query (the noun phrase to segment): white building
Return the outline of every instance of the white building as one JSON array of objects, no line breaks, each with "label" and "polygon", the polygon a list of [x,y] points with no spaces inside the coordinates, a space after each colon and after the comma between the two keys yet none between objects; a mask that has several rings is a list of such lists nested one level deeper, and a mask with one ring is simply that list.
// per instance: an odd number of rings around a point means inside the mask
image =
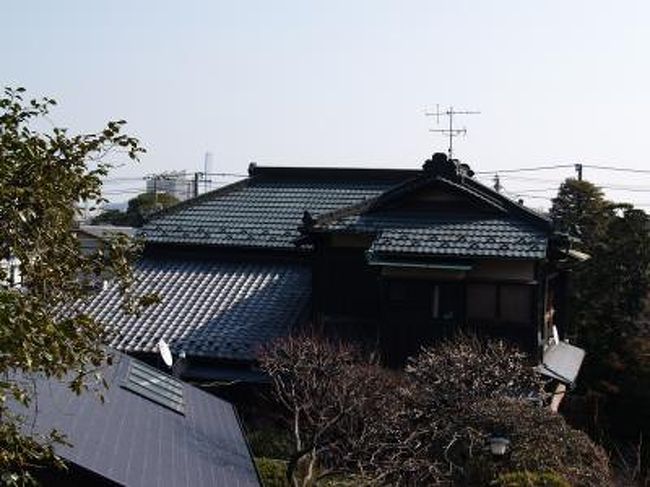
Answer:
[{"label": "white building", "polygon": [[193,180],[189,178],[186,171],[172,171],[154,175],[147,179],[146,186],[147,193],[166,193],[173,196],[181,201],[191,198],[194,194]]}]

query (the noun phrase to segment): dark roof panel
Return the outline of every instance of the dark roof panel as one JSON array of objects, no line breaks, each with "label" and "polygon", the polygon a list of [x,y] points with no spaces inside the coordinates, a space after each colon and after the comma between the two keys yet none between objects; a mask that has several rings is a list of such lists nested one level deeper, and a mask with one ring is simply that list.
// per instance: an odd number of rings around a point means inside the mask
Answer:
[{"label": "dark roof panel", "polygon": [[176,353],[182,350],[189,356],[248,361],[254,360],[258,348],[276,337],[285,335],[291,326],[295,324],[307,305],[310,295],[310,272],[306,267],[296,264],[217,261],[178,259],[169,258],[159,260],[145,259],[136,264],[135,271],[136,282],[132,290],[136,296],[155,293],[163,301],[148,307],[141,315],[128,315],[121,310],[121,298],[117,285],[113,285],[93,298],[84,310],[108,327],[112,337],[110,345],[119,350],[129,352],[157,352],[157,343],[163,338]]},{"label": "dark roof panel", "polygon": [[46,432],[55,428],[65,433],[72,446],[56,446],[56,453],[68,461],[121,485],[130,486],[184,487],[210,485],[225,487],[234,486],[259,486],[258,477],[234,408],[228,402],[181,382],[186,408],[183,416],[120,386],[130,366],[138,361],[118,353],[113,364],[101,372],[111,386],[104,393],[105,401],[101,403],[96,394],[90,392],[77,396],[63,382],[38,376],[34,377],[38,398],[38,411],[27,411],[15,404],[16,411],[34,419],[36,432]]}]

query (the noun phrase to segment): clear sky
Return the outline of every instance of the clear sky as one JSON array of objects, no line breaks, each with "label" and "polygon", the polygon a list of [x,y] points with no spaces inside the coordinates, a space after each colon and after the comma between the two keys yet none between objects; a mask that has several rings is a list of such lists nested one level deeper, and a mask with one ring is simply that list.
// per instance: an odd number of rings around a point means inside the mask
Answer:
[{"label": "clear sky", "polygon": [[[220,1],[4,1],[0,5],[0,85],[24,85],[31,94],[53,96],[60,104],[53,115],[55,123],[83,131],[99,130],[107,119],[125,118],[149,151],[140,165],[120,169],[114,176],[134,177],[171,169],[201,170],[206,150],[214,153],[213,171],[242,173],[251,160],[261,164],[396,167],[419,167],[432,152],[447,150],[446,138],[427,132],[436,122],[424,115],[425,109],[451,105],[459,109],[481,110],[482,114],[458,120],[469,132],[455,144],[458,157],[480,171],[578,162],[649,170],[650,138],[646,133],[650,102],[650,1],[438,1],[434,0]],[[526,204],[541,207],[563,176],[574,174],[571,168],[504,175],[501,181],[509,192],[527,192]],[[650,206],[650,173],[621,173],[585,168],[585,178],[607,186],[625,186],[625,190],[606,190],[610,197]]]}]

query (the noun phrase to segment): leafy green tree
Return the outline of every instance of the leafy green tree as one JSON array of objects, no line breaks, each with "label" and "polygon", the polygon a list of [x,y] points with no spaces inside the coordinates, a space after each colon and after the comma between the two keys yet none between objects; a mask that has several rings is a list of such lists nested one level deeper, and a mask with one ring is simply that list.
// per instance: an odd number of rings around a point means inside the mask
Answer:
[{"label": "leafy green tree", "polygon": [[172,195],[165,193],[159,193],[154,195],[153,193],[143,193],[128,201],[127,212],[121,212],[117,210],[110,210],[97,216],[92,220],[92,224],[98,225],[100,224],[123,225],[127,226],[140,227],[151,214],[174,205],[180,201]]},{"label": "leafy green tree", "polygon": [[[79,393],[88,388],[102,390],[100,369],[108,358],[103,346],[104,328],[81,310],[83,304],[96,287],[97,280],[116,278],[124,291],[124,305],[131,310],[142,302],[128,292],[132,277],[130,265],[137,252],[136,246],[123,236],[117,236],[95,254],[85,255],[72,231],[79,201],[100,203],[102,180],[116,157],[136,160],[143,151],[136,139],[123,133],[124,121],[111,121],[100,133],[72,134],[62,127],[39,132],[35,127],[50,126],[43,123],[55,102],[49,98],[25,100],[23,88],[6,88],[0,98],[0,258],[3,264],[0,273],[0,437],[0,484],[22,485],[32,482],[34,468],[55,460],[52,445],[65,440],[61,432],[32,436],[21,425],[22,418],[12,413],[9,402],[16,401],[28,406],[34,399],[32,387],[17,379],[22,374],[36,373],[68,382],[72,391]],[[13,267],[17,266],[21,277],[18,283]]]},{"label": "leafy green tree", "polygon": [[115,209],[110,209],[103,212],[92,219],[91,222],[92,225],[104,225],[127,226],[132,226],[129,217],[125,212]]},{"label": "leafy green tree", "polygon": [[[650,219],[646,213],[628,204],[617,204],[607,201],[600,190],[590,182],[568,179],[563,183],[551,209],[551,215],[559,227],[579,240],[578,247],[592,256],[590,260],[575,267],[572,277],[570,300],[571,312],[571,327],[573,338],[588,351],[581,376],[582,392],[593,401],[593,417],[583,422],[595,435],[628,440],[650,435],[650,393],[650,356],[640,344],[650,341],[650,329],[647,317],[647,299],[650,288]],[[645,456],[650,456],[646,446]]]},{"label": "leafy green tree", "polygon": [[571,300],[573,334],[582,344],[588,347],[591,356],[600,359],[623,344],[630,336],[638,334],[637,320],[643,310],[650,285],[650,276],[648,272],[650,264],[650,220],[644,212],[625,204],[615,204],[604,199],[602,192],[590,182],[568,179],[562,185],[551,209],[551,216],[559,228],[579,240],[577,246],[591,256],[590,260],[574,269]]},{"label": "leafy green tree", "polygon": [[180,201],[172,195],[165,193],[160,193],[156,194],[150,193],[143,193],[128,201],[127,214],[133,226],[141,226],[149,215],[176,204]]}]

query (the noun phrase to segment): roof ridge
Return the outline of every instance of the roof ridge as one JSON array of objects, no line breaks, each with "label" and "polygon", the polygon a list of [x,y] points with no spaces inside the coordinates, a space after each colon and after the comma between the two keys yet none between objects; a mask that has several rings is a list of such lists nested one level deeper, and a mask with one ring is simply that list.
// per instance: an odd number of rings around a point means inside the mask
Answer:
[{"label": "roof ridge", "polygon": [[319,166],[310,167],[308,166],[260,166],[252,162],[248,170],[250,176],[261,177],[295,179],[302,177],[329,179],[350,179],[367,181],[368,176],[378,180],[403,180],[407,177],[421,173],[421,169],[383,168],[347,167]]},{"label": "roof ridge", "polygon": [[448,185],[453,189],[463,191],[473,198],[478,199],[500,211],[506,211],[503,207],[497,203],[491,200],[488,196],[481,194],[473,189],[467,187],[463,184],[462,179],[457,182],[440,175],[432,176],[423,173],[423,175],[410,181],[405,182],[404,184],[385,192],[378,197],[376,203],[372,209],[377,209],[383,204],[394,200],[401,195],[412,191],[416,191],[433,183],[440,183]]},{"label": "roof ridge", "polygon": [[[460,185],[439,176],[432,177],[422,174],[385,191],[379,195],[357,204],[342,208],[337,209],[321,215],[314,220],[314,225],[321,225],[329,223],[339,218],[363,212],[363,211],[377,209],[379,205],[390,201],[402,194],[411,190],[416,190],[423,186],[435,182],[442,182],[458,189],[468,190]],[[494,206],[501,211],[505,211],[502,207],[493,203],[482,195],[478,194],[474,191],[471,191],[471,196],[478,198]]]},{"label": "roof ridge", "polygon": [[481,190],[491,193],[493,197],[502,201],[513,210],[519,213],[523,213],[526,217],[531,218],[550,227],[552,225],[552,221],[547,217],[534,210],[516,202],[510,198],[479,182],[472,178],[466,178],[472,185],[479,186]]},{"label": "roof ridge", "polygon": [[302,234],[308,228],[321,227],[341,218],[374,210],[408,192],[414,191],[433,183],[442,183],[456,190],[462,191],[473,199],[477,199],[488,204],[500,212],[510,216],[522,216],[527,220],[535,220],[531,223],[542,224],[549,228],[551,224],[550,220],[539,214],[513,201],[470,177],[460,176],[458,182],[439,175],[431,176],[421,172],[419,175],[383,192],[377,196],[347,207],[337,209],[320,215],[314,220],[309,212],[305,212],[300,230]]}]

